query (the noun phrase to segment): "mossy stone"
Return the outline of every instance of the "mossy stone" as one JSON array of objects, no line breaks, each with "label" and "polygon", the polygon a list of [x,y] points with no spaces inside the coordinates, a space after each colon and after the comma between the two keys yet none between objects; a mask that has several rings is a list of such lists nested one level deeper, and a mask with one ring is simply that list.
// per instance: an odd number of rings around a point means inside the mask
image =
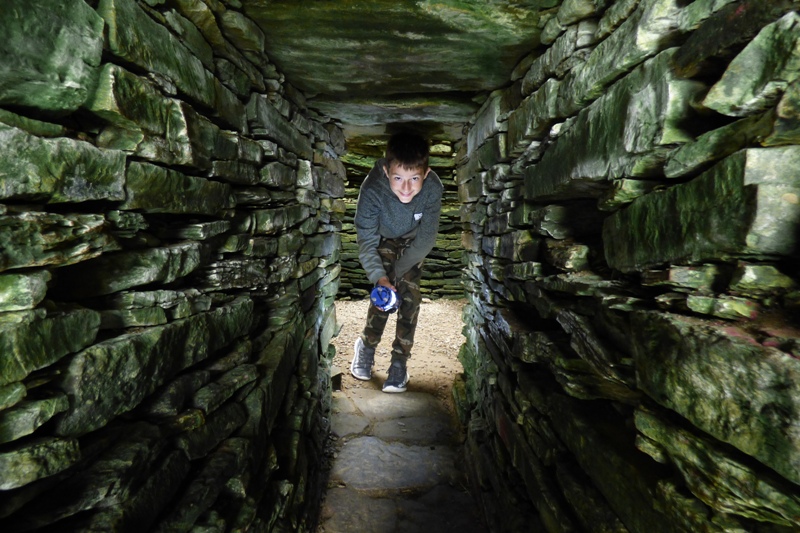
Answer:
[{"label": "mossy stone", "polygon": [[675,518],[661,513],[656,504],[657,496],[656,480],[664,475],[661,467],[633,448],[633,439],[618,416],[614,416],[607,405],[597,402],[589,402],[573,399],[561,394],[553,394],[546,398],[548,417],[557,436],[571,451],[580,467],[591,479],[594,485],[604,496],[610,507],[630,530],[669,533],[674,531],[673,522]]},{"label": "mossy stone", "polygon": [[293,168],[278,162],[271,162],[261,168],[260,173],[261,178],[259,183],[268,187],[275,188],[282,190],[295,190],[297,179],[297,172]]},{"label": "mossy stone", "polygon": [[650,443],[655,445],[657,456],[665,456],[681,473],[682,477],[690,491],[708,506],[722,513],[728,513],[759,521],[794,528],[800,527],[800,503],[795,486],[770,471],[753,464],[741,455],[722,445],[688,425],[680,425],[666,416],[661,416],[654,410],[639,408],[635,413],[634,420],[637,428],[643,436],[641,448],[647,451],[646,446]]},{"label": "mossy stone", "polygon": [[217,379],[195,392],[191,400],[191,406],[203,410],[204,413],[208,414],[215,410],[233,396],[236,392],[247,384],[258,378],[259,374],[258,370],[254,365],[248,364],[241,364],[223,374]]},{"label": "mossy stone", "polygon": [[185,94],[208,107],[214,107],[214,92],[211,74],[204,67],[201,61],[196,57],[166,28],[147,16],[144,10],[133,0],[100,0],[97,10],[106,22],[108,33],[108,46],[112,53],[146,70],[160,74],[168,78]]},{"label": "mossy stone", "polygon": [[8,490],[22,487],[37,480],[51,476],[68,468],[77,462],[81,455],[78,441],[73,439],[43,438],[31,441],[0,453],[0,469],[3,473],[0,483],[0,490]]},{"label": "mossy stone", "polygon": [[219,17],[220,28],[222,32],[234,45],[238,50],[259,53],[264,53],[265,39],[264,32],[259,28],[257,24],[240,12],[232,10],[225,10]]},{"label": "mossy stone", "polygon": [[631,332],[638,387],[654,401],[684,417],[699,429],[753,457],[794,483],[800,483],[800,447],[793,417],[800,404],[800,361],[788,353],[761,345],[742,329],[672,314],[638,311],[632,314]]},{"label": "mossy stone", "polygon": [[534,236],[530,231],[524,230],[520,230],[497,237],[484,237],[482,247],[483,251],[494,257],[502,258],[514,261],[534,261],[538,260],[541,239]]},{"label": "mossy stone", "polygon": [[76,298],[109,294],[134,287],[155,282],[167,283],[188,275],[201,265],[204,253],[202,244],[197,242],[185,242],[169,246],[106,254],[100,257],[66,268],[60,273],[58,291],[63,297]]},{"label": "mossy stone", "polygon": [[89,110],[109,123],[97,137],[98,146],[130,152],[148,160],[203,169],[209,169],[218,129],[196,113],[191,106],[177,99],[165,97],[153,83],[111,63],[104,65],[100,74],[97,88],[87,104]]},{"label": "mossy stone", "polygon": [[297,131],[285,117],[275,108],[266,95],[253,95],[247,107],[247,117],[250,122],[253,133],[261,136],[265,136],[271,140],[276,142],[300,157],[309,160],[313,158],[313,149],[309,139]]},{"label": "mossy stone", "polygon": [[229,220],[217,220],[209,222],[178,224],[158,231],[158,235],[163,238],[194,240],[207,240],[219,235],[226,233],[230,228],[231,224]]},{"label": "mossy stone", "polygon": [[165,310],[156,306],[149,308],[130,309],[114,310],[107,310],[101,311],[101,329],[121,329],[135,327],[142,327],[159,325],[167,323],[168,319]]},{"label": "mossy stone", "polygon": [[66,128],[60,125],[42,121],[19,115],[0,108],[0,122],[9,126],[17,128],[39,137],[63,137],[66,133]]},{"label": "mossy stone", "polygon": [[776,266],[767,264],[756,264],[740,263],[735,270],[728,288],[731,292],[746,295],[764,295],[784,292],[792,290],[797,287],[797,282],[789,276],[780,271]]},{"label": "mossy stone", "polygon": [[539,202],[544,200],[598,197],[610,187],[609,180],[624,178],[645,178],[658,172],[666,156],[675,144],[690,141],[691,137],[684,129],[684,122],[694,113],[688,102],[705,87],[700,83],[676,78],[672,72],[671,59],[675,52],[675,48],[666,50],[643,64],[609,88],[595,101],[581,110],[575,119],[547,150],[541,160],[525,169],[525,199]]},{"label": "mossy stone", "polygon": [[0,443],[4,444],[21,438],[32,433],[55,415],[68,409],[69,403],[66,396],[61,393],[48,398],[29,401],[24,401],[10,409],[0,412]]},{"label": "mossy stone", "polygon": [[139,210],[152,213],[181,213],[215,215],[224,209],[234,207],[234,201],[229,185],[193,176],[188,176],[178,171],[144,163],[133,162],[128,166],[126,186],[126,199],[119,208],[127,210]]},{"label": "mossy stone", "polygon": [[20,382],[16,382],[4,385],[0,385],[0,410],[4,410],[17,404],[24,399],[27,394],[27,388]]},{"label": "mossy stone", "polygon": [[695,29],[681,46],[675,58],[675,68],[678,75],[687,78],[695,76],[710,62],[717,59],[726,59],[731,50],[737,49],[749,42],[768,24],[773,22],[785,13],[796,8],[795,0],[771,0],[767,2],[760,0],[704,0],[695,2],[683,8],[682,19],[694,15],[695,24],[690,24],[687,29]]},{"label": "mossy stone", "polygon": [[[204,460],[202,466],[193,472],[185,486],[185,490],[173,504],[164,518],[158,524],[157,531],[179,531],[192,529],[197,523],[202,514],[212,514],[206,512],[217,499],[219,495],[225,488],[225,483],[242,473],[252,452],[252,445],[248,439],[233,437],[225,440]],[[230,425],[239,419],[231,417],[227,423]],[[212,526],[214,530],[224,526],[220,523]]]},{"label": "mossy stone", "polygon": [[46,294],[48,281],[52,278],[50,273],[47,269],[34,272],[19,274],[0,274],[0,312],[15,311],[33,308],[43,300]]},{"label": "mossy stone", "polygon": [[768,115],[760,114],[745,118],[702,134],[695,139],[681,146],[668,156],[664,169],[665,176],[672,178],[686,176],[703,169],[741,149],[751,146],[759,139],[763,139],[769,135],[773,119]]},{"label": "mossy stone", "polygon": [[55,3],[44,0],[5,0],[3,6],[3,15],[0,19],[0,55],[4,58],[0,67],[0,106],[18,106],[64,113],[76,110],[86,101],[95,82],[103,48],[103,22],[91,6],[81,0],[67,0]]},{"label": "mossy stone", "polygon": [[609,265],[623,271],[633,271],[667,262],[697,262],[734,257],[787,256],[792,254],[796,247],[794,226],[800,215],[800,186],[794,169],[800,164],[800,150],[796,147],[743,150],[725,159],[691,182],[675,186],[665,191],[640,197],[629,206],[606,219],[603,229],[606,259]]},{"label": "mossy stone", "polygon": [[89,309],[75,308],[63,308],[47,314],[44,309],[4,313],[0,315],[0,386],[22,380],[31,372],[53,364],[68,354],[83,349],[94,341],[98,331],[100,317],[98,313]]},{"label": "mossy stone", "polygon": [[605,93],[608,87],[647,59],[664,50],[663,43],[667,42],[677,33],[678,27],[671,22],[678,14],[680,7],[674,0],[652,0],[639,3],[635,11],[611,34],[592,49],[585,62],[569,70],[562,85],[559,112],[560,116],[570,116]]},{"label": "mossy stone", "polygon": [[741,53],[732,60],[722,77],[709,91],[702,104],[725,115],[744,116],[763,110],[776,103],[788,84],[800,77],[800,16],[795,12],[790,12],[777,21],[764,27],[754,39],[750,41]]},{"label": "mossy stone", "polygon": [[717,298],[709,296],[699,295],[687,295],[686,304],[688,308],[696,313],[710,315],[726,319],[737,320],[747,319],[751,320],[757,317],[760,309],[757,303],[743,298],[731,297]]},{"label": "mossy stone", "polygon": [[183,451],[188,459],[195,460],[206,457],[219,443],[246,422],[246,410],[241,404],[234,402],[229,402],[219,408],[210,412],[205,416],[204,423],[198,427],[184,433],[178,438],[176,443],[177,447]]},{"label": "mossy stone", "polygon": [[171,10],[163,13],[163,15],[170,27],[179,37],[181,41],[203,64],[209,71],[214,72],[214,52],[212,47],[204,38],[201,32],[191,21],[177,13],[176,11]]},{"label": "mossy stone", "polygon": [[12,126],[0,124],[0,133],[3,139],[3,149],[0,153],[0,199],[44,201],[50,203],[79,202],[94,200],[123,200],[125,153],[113,150],[100,150],[88,143],[63,137],[55,139],[40,138]]},{"label": "mossy stone", "polygon": [[161,384],[178,372],[206,358],[213,353],[249,331],[253,301],[243,296],[228,305],[181,320],[112,338],[89,347],[72,358],[59,381],[60,386],[70,397],[70,409],[57,421],[55,432],[60,435],[81,435],[103,426],[116,416],[136,407]]},{"label": "mossy stone", "polygon": [[102,215],[60,214],[37,212],[25,212],[18,215],[0,216],[0,247],[4,252],[0,257],[0,271],[9,269],[50,265],[68,265],[95,257],[105,252],[119,250],[119,245],[106,229],[106,222]]}]

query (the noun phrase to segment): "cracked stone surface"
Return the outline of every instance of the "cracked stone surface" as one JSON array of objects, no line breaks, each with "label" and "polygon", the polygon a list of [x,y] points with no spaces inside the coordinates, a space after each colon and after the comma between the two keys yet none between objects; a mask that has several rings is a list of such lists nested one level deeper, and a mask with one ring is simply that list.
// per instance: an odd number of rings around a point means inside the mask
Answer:
[{"label": "cracked stone surface", "polygon": [[476,533],[484,531],[475,512],[475,504],[467,491],[463,471],[459,466],[460,456],[458,433],[451,416],[435,397],[425,392],[408,392],[401,394],[386,394],[378,390],[361,388],[334,392],[332,430],[338,449],[331,468],[327,494],[323,505],[320,532],[330,533],[395,532],[447,532],[456,530]]}]

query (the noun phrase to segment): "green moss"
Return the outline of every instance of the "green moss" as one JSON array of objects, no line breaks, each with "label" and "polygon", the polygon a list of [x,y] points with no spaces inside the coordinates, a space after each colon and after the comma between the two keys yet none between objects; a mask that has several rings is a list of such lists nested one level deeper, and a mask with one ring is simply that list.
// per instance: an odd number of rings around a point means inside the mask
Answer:
[{"label": "green moss", "polygon": [[[353,125],[349,113],[334,104],[334,100],[370,97],[376,104],[387,98],[396,103],[407,96],[425,94],[456,95],[456,101],[463,99],[459,93],[472,95],[497,88],[507,83],[509,74],[520,60],[539,44],[540,10],[551,7],[552,1],[528,0],[517,2],[505,0],[428,0],[412,3],[400,3],[389,0],[318,2],[304,4],[299,10],[295,1],[280,0],[268,2],[249,2],[244,12],[264,29],[267,54],[292,83],[312,96],[316,108],[320,103],[333,105],[333,112],[322,111]],[[409,108],[402,104],[389,111],[378,105],[371,115],[372,123],[404,122],[393,113]],[[442,119],[437,108],[424,105],[423,120]],[[412,99],[412,107],[420,104]]]}]

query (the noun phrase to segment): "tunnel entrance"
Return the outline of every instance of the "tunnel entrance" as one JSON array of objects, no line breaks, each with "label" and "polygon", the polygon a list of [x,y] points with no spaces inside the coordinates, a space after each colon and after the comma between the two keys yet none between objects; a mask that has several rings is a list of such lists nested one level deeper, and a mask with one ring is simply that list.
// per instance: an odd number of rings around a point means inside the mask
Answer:
[{"label": "tunnel entrance", "polygon": [[798,221],[800,217],[800,81],[797,0],[553,0],[304,2],[240,0],[5,0],[0,11],[0,321],[0,530],[5,531],[312,531],[317,523],[331,408],[337,298],[356,298],[366,290],[348,243],[353,190],[390,133],[399,128],[424,127],[446,179],[449,204],[426,288],[431,299],[463,295],[462,381],[452,387],[465,432],[463,470],[490,531],[787,533],[800,527],[800,362]]}]

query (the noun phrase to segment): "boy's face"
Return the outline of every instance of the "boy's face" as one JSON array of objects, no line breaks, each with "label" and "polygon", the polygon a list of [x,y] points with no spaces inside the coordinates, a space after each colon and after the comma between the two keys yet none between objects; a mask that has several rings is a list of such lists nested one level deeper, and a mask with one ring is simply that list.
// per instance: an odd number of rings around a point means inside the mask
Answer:
[{"label": "boy's face", "polygon": [[403,203],[408,203],[419,193],[428,174],[432,170],[428,167],[424,172],[422,168],[412,169],[407,169],[398,164],[392,164],[390,169],[384,166],[384,171],[388,177],[391,190],[398,198]]}]

